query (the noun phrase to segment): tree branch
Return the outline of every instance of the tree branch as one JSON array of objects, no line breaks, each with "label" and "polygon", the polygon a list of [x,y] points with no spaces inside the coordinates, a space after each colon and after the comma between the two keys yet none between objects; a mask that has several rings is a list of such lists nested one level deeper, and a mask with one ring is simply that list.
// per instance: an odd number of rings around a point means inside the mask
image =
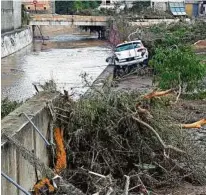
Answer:
[{"label": "tree branch", "polygon": [[185,153],[184,151],[171,145],[166,145],[162,139],[159,135],[155,130],[155,129],[148,124],[141,120],[133,116],[132,117],[133,119],[139,123],[143,125],[153,132],[159,141],[161,145],[162,145],[164,149],[171,149],[177,152],[181,153]]},{"label": "tree branch", "polygon": [[124,175],[126,179],[125,187],[124,191],[124,195],[128,195],[130,182],[130,177],[126,175]]}]

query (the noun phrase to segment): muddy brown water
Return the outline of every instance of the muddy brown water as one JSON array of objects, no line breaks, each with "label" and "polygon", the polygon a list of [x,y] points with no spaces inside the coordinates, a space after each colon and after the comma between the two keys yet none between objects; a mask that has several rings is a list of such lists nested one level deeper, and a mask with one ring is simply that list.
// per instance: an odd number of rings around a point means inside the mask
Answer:
[{"label": "muddy brown water", "polygon": [[85,88],[80,75],[85,73],[89,74],[88,79],[90,82],[94,81],[107,66],[105,60],[110,51],[107,46],[107,42],[98,40],[95,36],[83,35],[71,35],[65,34],[52,37],[43,44],[41,40],[36,41],[32,44],[18,52],[5,58],[1,59],[1,93],[2,99],[6,97],[12,100],[23,101],[33,96],[36,92],[32,84],[33,83],[38,85],[46,82],[52,79],[57,83],[57,88],[62,91],[67,89],[77,97],[85,92],[87,88]]}]

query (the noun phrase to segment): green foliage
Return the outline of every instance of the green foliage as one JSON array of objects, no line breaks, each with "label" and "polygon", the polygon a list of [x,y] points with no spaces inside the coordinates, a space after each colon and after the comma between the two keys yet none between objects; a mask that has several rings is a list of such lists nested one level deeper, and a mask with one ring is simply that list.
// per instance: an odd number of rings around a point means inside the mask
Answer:
[{"label": "green foliage", "polygon": [[197,93],[187,94],[185,94],[181,96],[183,99],[192,100],[202,100],[206,99],[206,91],[201,91]]},{"label": "green foliage", "polygon": [[139,12],[145,9],[150,6],[150,2],[148,1],[142,2],[144,1],[136,1],[138,2],[133,2],[133,7],[130,9],[133,11]]},{"label": "green foliage", "polygon": [[[155,78],[158,83],[159,87],[164,89],[167,88],[171,88],[176,87],[181,84],[182,88],[185,87],[186,91],[192,91],[195,89],[197,89],[200,83],[206,75],[206,65],[202,64],[193,51],[190,46],[176,46],[178,45],[171,47],[162,47],[155,49],[155,54],[153,58],[150,63],[154,68],[156,72]],[[171,43],[176,41],[171,39]]]},{"label": "green foliage", "polygon": [[[82,14],[87,13],[85,14],[90,15],[92,14],[92,10],[96,8],[100,5],[101,2],[96,0],[92,1],[88,1],[76,0],[74,1],[56,1],[55,3],[56,13],[61,14]],[[88,10],[90,11],[88,14]]]},{"label": "green foliage", "polygon": [[202,54],[197,56],[200,60],[205,61],[206,61],[206,54]]},{"label": "green foliage", "polygon": [[74,3],[73,8],[74,6],[74,9],[76,12],[77,13],[83,9],[83,5],[82,1],[78,0],[75,0]]},{"label": "green foliage", "polygon": [[55,1],[55,9],[57,14],[73,14],[74,10],[73,11],[73,6],[74,2],[72,1]]},{"label": "green foliage", "polygon": [[1,103],[1,118],[3,118],[13,111],[23,103],[21,102],[11,101],[7,98],[6,98],[2,100]]},{"label": "green foliage", "polygon": [[28,25],[30,20],[30,18],[26,11],[26,9],[24,5],[22,3],[22,6],[21,11],[22,9],[21,13],[21,17],[22,25]]},{"label": "green foliage", "polygon": [[197,21],[192,24],[185,22],[172,23],[169,25],[163,23],[156,25],[150,26],[152,27],[142,29],[141,35],[139,37],[143,42],[148,49],[150,54],[150,57],[154,55],[155,51],[155,48],[160,47],[165,47],[173,45],[186,44],[192,44],[199,40],[202,40],[206,38],[206,33],[205,29],[206,23],[203,21]]}]

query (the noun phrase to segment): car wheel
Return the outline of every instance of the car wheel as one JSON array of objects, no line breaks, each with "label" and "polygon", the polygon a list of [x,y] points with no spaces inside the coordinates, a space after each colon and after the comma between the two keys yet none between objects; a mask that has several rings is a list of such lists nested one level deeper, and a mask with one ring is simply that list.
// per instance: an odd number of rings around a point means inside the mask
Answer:
[{"label": "car wheel", "polygon": [[128,67],[127,65],[124,69],[125,74],[128,74],[130,71],[129,65]]},{"label": "car wheel", "polygon": [[115,66],[117,67],[116,70],[116,75],[120,77],[124,76],[125,72],[124,68],[119,66]]},{"label": "car wheel", "polygon": [[122,75],[122,70],[120,66],[116,65],[114,65],[114,78],[119,77],[123,76]]},{"label": "car wheel", "polygon": [[143,61],[143,65],[149,66],[148,65],[148,59],[146,59]]}]

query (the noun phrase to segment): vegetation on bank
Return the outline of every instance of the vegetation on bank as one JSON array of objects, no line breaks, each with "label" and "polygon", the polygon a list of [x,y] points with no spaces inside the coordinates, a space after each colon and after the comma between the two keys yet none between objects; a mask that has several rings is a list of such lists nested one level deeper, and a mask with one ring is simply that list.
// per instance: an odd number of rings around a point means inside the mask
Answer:
[{"label": "vegetation on bank", "polygon": [[[173,45],[170,47],[160,47],[155,49],[155,54],[149,64],[154,68],[155,72],[155,80],[160,88],[165,89],[179,87],[180,92],[185,91],[193,91],[199,89],[202,85],[203,80],[206,76],[206,66],[203,62],[202,64],[201,61],[190,47],[181,45],[179,46]],[[203,87],[206,88],[206,86]]]},{"label": "vegetation on bank", "polygon": [[145,27],[140,25],[141,26],[132,25],[129,20],[125,15],[114,15],[114,20],[109,21],[110,30],[113,25],[116,32],[116,36],[117,36],[120,42],[128,41],[130,40],[141,39],[146,47],[148,48],[150,56],[151,57],[153,56],[157,47],[170,47],[173,45],[193,45],[197,41],[206,39],[206,32],[205,30],[206,22],[201,20],[194,21],[190,22],[182,21],[177,22],[173,22],[169,24],[163,22],[163,23],[158,24]]},{"label": "vegetation on bank", "polygon": [[96,0],[92,1],[85,1],[77,0],[75,1],[55,1],[55,9],[57,14],[70,14],[68,15],[75,14],[90,15],[90,12],[92,12],[92,10],[96,8],[100,5],[101,1]]},{"label": "vegetation on bank", "polygon": [[7,98],[6,98],[2,100],[1,103],[1,118],[3,118],[13,111],[17,108],[22,105],[22,102],[12,101]]},{"label": "vegetation on bank", "polygon": [[199,60],[200,59],[202,62],[206,63],[206,53],[204,54],[200,54],[197,56]]},{"label": "vegetation on bank", "polygon": [[21,20],[22,26],[27,25],[28,25],[31,18],[30,17],[26,10],[25,5],[22,4],[21,11]]},{"label": "vegetation on bank", "polygon": [[[110,7],[109,9],[103,8],[97,9],[100,5],[103,2],[99,0],[89,1],[85,1],[78,0],[74,1],[55,1],[55,5],[56,13],[59,14],[65,14],[69,15],[73,14],[84,15],[94,15],[92,16],[98,15],[103,15],[112,16],[116,14],[117,13],[123,15],[133,21],[137,19],[149,18],[153,19],[154,18],[158,19],[163,18],[174,18],[172,14],[168,11],[155,10],[151,8],[150,7],[150,2],[133,2],[133,7],[129,8],[126,4],[118,2],[117,2],[113,4],[113,8]],[[120,8],[122,4],[123,6],[124,4],[124,9]]]}]

